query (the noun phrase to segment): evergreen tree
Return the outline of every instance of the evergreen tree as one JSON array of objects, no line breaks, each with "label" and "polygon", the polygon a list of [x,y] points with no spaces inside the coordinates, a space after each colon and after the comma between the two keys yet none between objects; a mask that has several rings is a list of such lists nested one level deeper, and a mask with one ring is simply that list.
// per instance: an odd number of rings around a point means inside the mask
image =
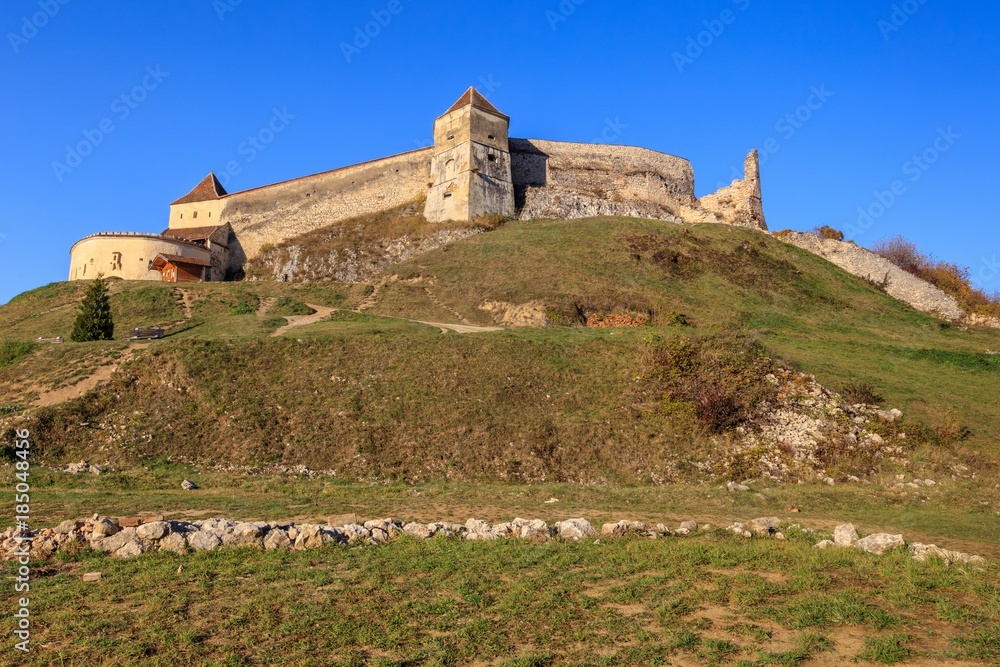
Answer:
[{"label": "evergreen tree", "polygon": [[113,339],[114,325],[107,286],[103,276],[99,275],[90,285],[83,300],[80,304],[71,337],[72,341],[81,342]]}]

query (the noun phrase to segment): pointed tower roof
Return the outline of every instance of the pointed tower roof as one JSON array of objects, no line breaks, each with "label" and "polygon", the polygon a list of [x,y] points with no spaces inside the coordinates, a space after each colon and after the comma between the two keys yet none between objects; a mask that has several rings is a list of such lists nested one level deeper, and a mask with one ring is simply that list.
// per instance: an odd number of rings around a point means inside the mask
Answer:
[{"label": "pointed tower roof", "polygon": [[477,90],[471,86],[445,113],[445,115],[452,112],[467,106],[473,106],[505,118],[509,118],[494,106]]},{"label": "pointed tower roof", "polygon": [[171,203],[171,205],[183,204],[197,202],[215,200],[225,196],[228,194],[216,177],[213,172],[211,172],[187,194],[181,198]]}]

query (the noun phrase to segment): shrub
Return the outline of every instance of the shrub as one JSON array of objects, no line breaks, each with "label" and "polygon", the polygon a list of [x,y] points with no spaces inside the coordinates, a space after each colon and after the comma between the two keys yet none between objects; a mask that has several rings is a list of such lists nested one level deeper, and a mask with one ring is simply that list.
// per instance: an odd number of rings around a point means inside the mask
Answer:
[{"label": "shrub", "polygon": [[875,386],[872,382],[863,379],[851,378],[841,389],[840,394],[852,404],[881,405],[884,401],[884,397],[880,394]]},{"label": "shrub", "polygon": [[813,233],[817,236],[824,239],[830,239],[840,241],[844,241],[844,233],[828,225],[823,225],[825,226],[816,227]]},{"label": "shrub", "polygon": [[719,433],[749,420],[761,403],[775,397],[775,387],[765,379],[774,371],[774,366],[762,344],[746,336],[731,334],[699,339],[681,337],[669,340],[653,351],[650,376],[665,398],[665,408],[676,412],[680,406],[686,406],[701,424],[713,432]]},{"label": "shrub", "polygon": [[913,243],[900,236],[882,240],[873,246],[872,250],[902,269],[936,286],[957,300],[965,312],[991,317],[1000,317],[1000,294],[989,295],[973,287],[971,283],[969,269],[955,264],[936,260],[930,255],[922,253]]},{"label": "shrub", "polygon": [[78,313],[71,336],[72,341],[85,342],[113,339],[114,326],[109,295],[106,282],[102,276],[98,276],[87,289],[85,296],[78,308]]}]

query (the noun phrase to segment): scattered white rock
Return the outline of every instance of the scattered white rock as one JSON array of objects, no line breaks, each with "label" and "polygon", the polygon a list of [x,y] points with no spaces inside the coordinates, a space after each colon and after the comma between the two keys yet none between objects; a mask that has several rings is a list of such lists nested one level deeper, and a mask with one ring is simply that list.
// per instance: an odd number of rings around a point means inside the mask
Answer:
[{"label": "scattered white rock", "polygon": [[837,546],[844,547],[851,547],[859,540],[859,534],[853,524],[843,524],[837,526],[834,531],[834,542]]},{"label": "scattered white rock", "polygon": [[555,523],[555,530],[559,537],[575,541],[586,538],[596,537],[597,533],[591,524],[584,518],[577,518]]},{"label": "scattered white rock", "polygon": [[834,542],[830,540],[823,540],[813,546],[819,549],[824,549],[836,546]]},{"label": "scattered white rock", "polygon": [[193,490],[198,488],[197,485],[189,480],[184,479],[181,484],[182,489],[187,490]]},{"label": "scattered white rock", "polygon": [[905,547],[905,541],[902,535],[894,535],[886,533],[878,533],[863,538],[854,543],[855,547],[869,553],[877,555],[882,555],[889,551]]}]

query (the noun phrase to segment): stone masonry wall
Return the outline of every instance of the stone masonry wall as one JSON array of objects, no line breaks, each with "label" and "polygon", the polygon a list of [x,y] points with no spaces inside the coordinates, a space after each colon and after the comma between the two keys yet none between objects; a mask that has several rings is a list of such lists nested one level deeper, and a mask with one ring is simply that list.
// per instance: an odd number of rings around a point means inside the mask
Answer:
[{"label": "stone masonry wall", "polygon": [[233,194],[226,197],[221,221],[230,223],[238,242],[230,250],[230,265],[235,269],[241,268],[247,258],[253,257],[265,244],[274,244],[310,231],[350,218],[391,209],[425,196],[429,183],[431,152],[428,148],[336,170]]},{"label": "stone masonry wall", "polygon": [[594,215],[630,215],[660,219],[675,219],[674,214],[677,210],[695,204],[693,168],[685,159],[637,147],[574,143],[540,140],[510,139],[510,145],[515,196],[520,219],[549,218],[576,218]]},{"label": "stone masonry wall", "polygon": [[852,243],[819,238],[815,234],[787,231],[778,236],[783,240],[822,257],[830,261],[853,275],[880,283],[887,281],[886,291],[889,295],[910,305],[920,311],[938,314],[952,320],[964,319],[964,313],[956,300],[938,288],[896,266],[876,253]]}]

